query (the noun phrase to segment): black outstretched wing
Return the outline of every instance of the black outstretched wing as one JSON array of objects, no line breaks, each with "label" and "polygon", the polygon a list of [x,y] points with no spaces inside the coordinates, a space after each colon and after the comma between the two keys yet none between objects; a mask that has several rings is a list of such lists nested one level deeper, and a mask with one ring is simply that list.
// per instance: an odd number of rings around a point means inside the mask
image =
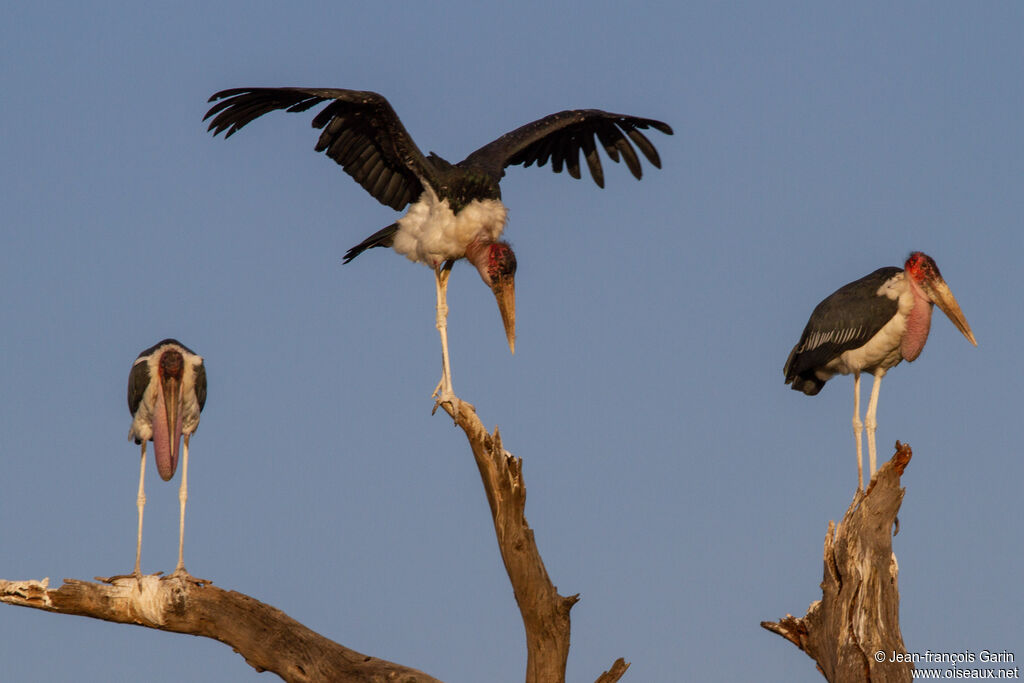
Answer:
[{"label": "black outstretched wing", "polygon": [[660,168],[660,158],[654,146],[640,131],[649,127],[671,136],[672,128],[663,122],[591,109],[565,111],[550,115],[521,127],[476,150],[457,166],[479,168],[500,179],[506,167],[520,164],[527,167],[534,163],[541,167],[550,159],[553,171],[559,173],[565,166],[571,176],[577,179],[581,177],[579,155],[581,149],[591,174],[598,187],[604,187],[604,174],[597,149],[598,143],[613,161],[623,160],[637,180],[642,176],[641,163],[632,145],[636,146],[653,166]]},{"label": "black outstretched wing", "polygon": [[278,88],[242,88],[225,90],[214,94],[209,101],[217,101],[204,116],[204,120],[212,118],[208,128],[215,135],[224,132],[225,139],[255,119],[271,111],[303,112],[323,102],[329,102],[312,120],[312,126],[323,130],[315,147],[317,152],[325,152],[378,201],[397,210],[404,208],[424,191],[423,182],[431,177],[431,168],[387,100],[377,93],[342,89],[282,87]]},{"label": "black outstretched wing", "polygon": [[815,369],[820,368],[846,351],[862,346],[876,334],[898,311],[898,301],[876,293],[884,284],[903,270],[896,267],[885,267],[842,287],[817,305],[811,316],[799,341],[793,349],[784,368],[787,383],[794,382],[794,389],[806,390],[793,381],[798,378],[808,380]]}]

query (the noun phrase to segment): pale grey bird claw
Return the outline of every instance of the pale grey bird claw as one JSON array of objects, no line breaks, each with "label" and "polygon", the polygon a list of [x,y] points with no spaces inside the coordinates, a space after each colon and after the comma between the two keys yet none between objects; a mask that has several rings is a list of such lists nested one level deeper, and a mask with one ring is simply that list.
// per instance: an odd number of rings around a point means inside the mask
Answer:
[{"label": "pale grey bird claw", "polygon": [[435,392],[434,394],[435,402],[431,412],[431,416],[435,414],[438,408],[447,403],[451,408],[450,413],[453,419],[458,415],[462,401],[452,393],[443,393]]},{"label": "pale grey bird claw", "polygon": [[212,585],[212,581],[195,577],[190,574],[185,568],[184,566],[179,566],[174,572],[169,575],[162,577],[162,580],[175,579],[190,582],[200,586],[208,585]]}]

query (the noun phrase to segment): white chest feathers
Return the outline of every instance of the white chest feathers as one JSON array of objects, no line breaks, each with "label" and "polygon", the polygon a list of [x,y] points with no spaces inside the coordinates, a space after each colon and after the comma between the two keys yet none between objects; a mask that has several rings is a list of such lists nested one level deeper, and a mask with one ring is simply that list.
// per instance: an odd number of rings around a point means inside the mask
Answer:
[{"label": "white chest feathers", "polygon": [[453,213],[447,200],[441,200],[428,188],[410,208],[407,214],[397,221],[398,229],[393,241],[393,249],[411,260],[434,267],[449,259],[457,259],[465,256],[466,246],[477,239],[486,242],[496,241],[503,232],[508,211],[498,199],[473,200],[457,214]]}]

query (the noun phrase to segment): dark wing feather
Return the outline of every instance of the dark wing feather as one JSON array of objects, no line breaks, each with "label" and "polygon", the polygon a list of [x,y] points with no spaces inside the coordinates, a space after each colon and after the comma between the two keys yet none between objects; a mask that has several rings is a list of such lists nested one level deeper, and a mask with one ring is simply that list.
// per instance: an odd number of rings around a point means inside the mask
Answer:
[{"label": "dark wing feather", "polygon": [[129,377],[127,391],[127,400],[130,413],[134,416],[137,411],[142,400],[145,392],[150,382],[150,375],[147,361],[144,359],[137,362],[132,366]]},{"label": "dark wing feather", "polygon": [[842,287],[818,304],[814,310],[798,342],[791,352],[784,368],[787,383],[794,383],[794,388],[810,394],[813,387],[800,385],[807,382],[819,382],[813,394],[825,383],[820,380],[812,379],[814,371],[830,362],[846,351],[860,347],[873,337],[898,311],[898,301],[875,294],[885,282],[901,272],[901,268],[885,267]]},{"label": "dark wing feather", "polygon": [[589,109],[562,111],[525,125],[476,150],[460,163],[459,167],[480,169],[499,180],[504,174],[504,169],[511,165],[529,166],[534,163],[542,167],[550,158],[554,172],[560,172],[565,166],[573,177],[580,177],[579,151],[583,149],[592,178],[598,186],[604,187],[604,175],[594,141],[595,136],[610,158],[616,162],[623,158],[632,174],[639,180],[642,175],[642,166],[630,142],[634,143],[653,166],[660,168],[660,159],[653,145],[639,130],[651,128],[671,136],[671,126],[659,121]]},{"label": "dark wing feather", "polygon": [[579,159],[579,153],[582,143],[579,139],[573,138],[568,141],[564,147],[564,153],[566,161],[567,170],[570,176],[577,180],[581,178]]},{"label": "dark wing feather", "polygon": [[581,147],[590,172],[592,176],[600,187],[603,187],[604,179],[599,155],[592,136],[584,136],[581,141]]},{"label": "dark wing feather", "polygon": [[194,388],[201,412],[205,405],[207,394],[207,379],[204,363],[199,363],[195,368],[195,375]]},{"label": "dark wing feather", "polygon": [[433,170],[404,127],[394,110],[383,96],[373,92],[338,89],[285,87],[281,88],[243,88],[220,91],[209,99],[214,103],[203,119],[211,119],[208,128],[215,135],[223,133],[226,138],[258,117],[272,111],[302,112],[324,102],[329,103],[313,118],[312,125],[322,131],[315,147],[341,165],[346,172],[380,202],[397,210],[404,208],[424,191],[424,183],[433,182]]}]

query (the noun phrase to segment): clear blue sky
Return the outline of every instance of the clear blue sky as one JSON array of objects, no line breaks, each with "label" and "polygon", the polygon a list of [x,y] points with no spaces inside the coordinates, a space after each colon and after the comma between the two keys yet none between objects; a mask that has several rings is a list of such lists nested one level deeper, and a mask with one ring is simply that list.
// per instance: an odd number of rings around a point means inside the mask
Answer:
[{"label": "clear blue sky", "polygon": [[[884,455],[898,438],[914,448],[897,538],[904,638],[912,651],[1024,650],[1021,400],[1021,221],[1024,214],[1024,7],[1019,3],[381,3],[24,3],[8,7],[0,29],[1,233],[0,578],[81,578],[129,572],[134,559],[138,449],[127,440],[126,376],[138,350],[174,335],[207,358],[210,394],[192,449],[185,558],[191,573],[263,600],[348,647],[422,669],[449,683],[522,681],[525,657],[521,622],[498,554],[485,498],[464,437],[429,400],[440,371],[431,271],[379,249],[342,268],[343,251],[397,217],[314,149],[309,115],[268,115],[228,141],[211,138],[201,120],[213,91],[252,84],[369,88],[387,96],[420,146],[454,161],[508,130],[562,108],[593,107],[667,120],[677,135],[652,135],[665,165],[636,182],[622,165],[606,164],[607,189],[544,170],[511,168],[502,186],[519,263],[517,353],[509,355],[492,295],[466,265],[455,266],[450,293],[454,388],[526,463],[527,513],[553,581],[563,594],[582,593],[574,614],[569,680],[592,681],[620,655],[633,663],[628,681],[820,681],[810,659],[757,624],[805,609],[818,596],[827,521],[841,518],[855,490],[851,379],[839,377],[812,399],[783,385],[782,364],[816,303],[839,286],[920,249],[935,257],[980,341],[974,349],[938,311],[922,358],[891,371],[882,388],[877,439]],[[230,648],[211,641],[3,606],[0,610],[0,677],[5,681],[262,681]],[[162,483],[149,468],[143,571],[172,570],[177,555],[177,481]]]}]

